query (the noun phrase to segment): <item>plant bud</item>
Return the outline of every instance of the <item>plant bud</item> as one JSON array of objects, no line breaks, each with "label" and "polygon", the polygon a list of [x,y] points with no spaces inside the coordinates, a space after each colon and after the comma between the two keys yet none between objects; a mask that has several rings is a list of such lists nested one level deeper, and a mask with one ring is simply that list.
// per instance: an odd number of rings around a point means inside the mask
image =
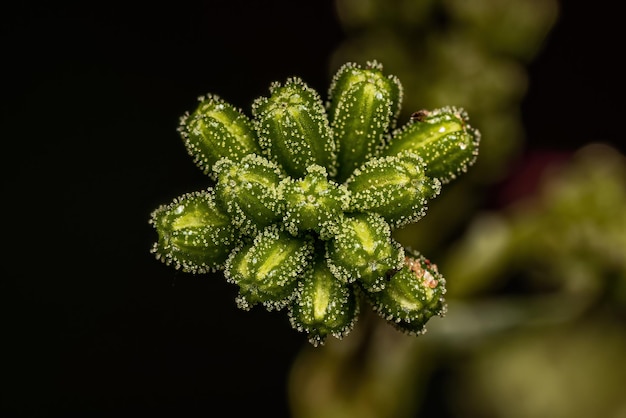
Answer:
[{"label": "plant bud", "polygon": [[387,143],[383,148],[382,155],[392,156],[404,151],[411,151],[421,156],[426,164],[426,174],[431,177],[437,178],[444,184],[448,183],[459,175],[467,171],[468,167],[474,164],[478,154],[478,148],[480,140],[480,132],[469,125],[469,119],[467,113],[462,109],[451,107],[445,107],[431,111],[422,111],[416,112],[410,122],[393,132]]},{"label": "plant bud", "polygon": [[308,265],[312,256],[313,246],[309,239],[296,238],[280,230],[275,224],[268,227],[256,236],[252,243],[234,250],[226,262],[224,271],[226,280],[239,286],[239,294],[236,299],[236,303],[241,309],[248,310],[253,306],[260,303],[268,310],[278,310],[283,308],[292,301],[295,296],[294,292],[299,278]]},{"label": "plant bud", "polygon": [[438,271],[437,266],[419,254],[416,253],[406,257],[403,267],[392,275],[384,289],[377,293],[365,292],[371,302],[375,311],[401,331],[414,335],[425,333],[425,325],[430,318],[436,315],[441,316],[445,315],[446,305],[443,295],[446,291],[444,278]]},{"label": "plant bud", "polygon": [[307,168],[307,173],[305,177],[295,180],[288,178],[282,182],[285,204],[285,214],[283,221],[285,227],[291,234],[296,235],[303,231],[313,231],[321,235],[322,239],[328,238],[335,230],[338,222],[349,205],[349,195],[345,187],[327,179],[327,172],[322,166],[312,165]]},{"label": "plant bud", "polygon": [[329,91],[329,100],[327,107],[330,123],[335,135],[338,149],[338,170],[337,181],[341,183],[346,180],[355,169],[374,156],[383,143],[384,137],[388,130],[393,128],[400,109],[402,94],[402,87],[397,77],[382,75],[382,65],[374,61],[367,63],[365,69],[354,63],[344,64],[337,72],[333,78]]},{"label": "plant bud", "polygon": [[198,273],[204,273],[221,269],[231,250],[237,245],[237,234],[231,223],[229,216],[216,205],[212,189],[206,191],[189,193],[175,199],[168,205],[163,205],[152,212],[149,222],[154,226],[158,234],[158,241],[154,243],[151,252],[156,254],[156,258],[185,272]]},{"label": "plant bud", "polygon": [[309,87],[299,78],[294,77],[287,80],[284,85],[274,82],[270,87],[270,97],[261,97],[255,100],[252,107],[252,111],[260,145],[272,160],[282,165],[287,173],[295,178],[299,178],[305,175],[307,166],[314,164],[320,165],[327,169],[330,175],[334,177],[336,170],[336,156],[335,144],[321,97],[315,90]]},{"label": "plant bud", "polygon": [[283,207],[283,200],[278,187],[283,175],[278,165],[256,154],[250,154],[237,161],[233,161],[227,158],[220,159],[214,166],[218,181],[215,187],[216,198],[221,207],[228,212],[236,226],[246,235],[254,234],[282,217]]},{"label": "plant bud", "polygon": [[352,176],[346,181],[346,185],[351,194],[350,208],[354,211],[366,211],[378,213],[388,221],[392,228],[397,228],[416,221],[426,214],[428,200],[439,194],[441,187],[440,181],[426,176],[424,163],[421,157],[411,152],[404,152],[395,156],[381,157],[370,160],[354,172]]},{"label": "plant bud", "polygon": [[261,151],[256,139],[256,134],[251,120],[242,112],[215,95],[210,95],[199,98],[200,103],[192,114],[187,113],[181,117],[178,130],[182,137],[186,148],[196,164],[203,172],[215,180],[215,174],[211,170],[216,161],[223,157],[227,157],[235,161],[250,153],[260,153]]},{"label": "plant bud", "polygon": [[306,271],[298,285],[297,295],[289,310],[289,316],[292,326],[299,331],[308,333],[309,342],[315,346],[323,345],[328,335],[341,339],[352,330],[356,322],[359,310],[353,286],[339,280],[332,274],[325,261],[320,259]]},{"label": "plant bud", "polygon": [[398,243],[392,240],[390,227],[382,217],[375,213],[349,215],[344,217],[337,234],[332,240],[327,241],[327,254],[329,266],[333,274],[344,282],[351,283],[359,280],[366,289],[373,292],[380,291],[385,285],[387,271],[400,268],[404,259],[404,251]]}]

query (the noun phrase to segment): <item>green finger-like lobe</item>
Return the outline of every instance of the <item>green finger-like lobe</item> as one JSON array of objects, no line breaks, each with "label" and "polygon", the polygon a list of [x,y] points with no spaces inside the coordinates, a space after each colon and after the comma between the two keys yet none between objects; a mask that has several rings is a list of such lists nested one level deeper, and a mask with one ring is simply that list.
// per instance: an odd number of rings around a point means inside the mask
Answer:
[{"label": "green finger-like lobe", "polygon": [[291,177],[298,178],[304,176],[309,165],[316,164],[322,166],[328,170],[329,175],[334,176],[336,171],[336,147],[328,121],[323,102],[319,94],[300,79],[295,77],[289,79],[282,85],[277,82],[271,84],[270,91],[270,97],[261,97],[255,100],[252,107],[255,128],[259,138],[259,144],[270,157],[274,161],[280,164]]},{"label": "green finger-like lobe", "polygon": [[294,235],[307,231],[313,231],[319,234],[324,239],[329,238],[336,230],[338,222],[349,205],[349,195],[346,187],[329,180],[325,168],[318,165],[307,166],[307,174],[303,178],[294,180],[289,178],[281,182],[285,203],[285,214],[283,222],[287,230]]},{"label": "green finger-like lobe", "polygon": [[374,212],[384,217],[390,224],[393,229],[418,220],[426,214],[428,200],[439,194],[441,187],[439,180],[428,177],[425,173],[425,166],[421,157],[411,152],[404,152],[394,156],[390,156],[371,159],[353,173],[351,177],[346,181],[346,185],[351,194],[350,206],[352,211]]},{"label": "green finger-like lobe", "polygon": [[248,310],[253,306],[260,303],[268,310],[279,310],[288,305],[293,299],[298,280],[307,267],[312,256],[313,246],[311,240],[304,238],[296,238],[280,230],[275,224],[268,227],[256,236],[252,243],[234,250],[227,260],[224,271],[226,280],[239,286],[239,293],[236,299],[236,303],[241,309]]},{"label": "green finger-like lobe", "polygon": [[235,226],[247,235],[253,235],[282,217],[284,203],[279,187],[280,182],[283,178],[283,174],[278,165],[256,154],[249,154],[240,160],[234,161],[227,158],[220,159],[214,166],[214,170],[218,179],[215,187],[216,199],[219,205],[230,215]]},{"label": "green finger-like lobe", "polygon": [[247,154],[262,152],[258,144],[252,121],[238,109],[215,95],[199,97],[199,106],[191,113],[186,113],[181,118],[178,130],[182,137],[186,148],[196,164],[203,172],[215,180],[214,172],[211,170],[216,161],[223,157],[227,157],[236,161]]},{"label": "green finger-like lobe", "polygon": [[358,280],[366,289],[373,292],[380,291],[385,285],[387,272],[398,268],[402,265],[404,258],[403,248],[391,238],[391,229],[386,221],[381,216],[372,213],[348,215],[343,218],[338,232],[332,240],[327,241],[326,245],[328,264],[332,274],[348,284]]},{"label": "green finger-like lobe", "polygon": [[462,109],[451,107],[445,107],[431,111],[421,111],[407,124],[393,132],[384,147],[382,155],[396,155],[403,151],[412,151],[421,156],[426,164],[426,171],[429,176],[437,178],[444,184],[448,183],[467,170],[477,159],[480,137],[480,132],[469,125],[469,119],[467,113]]},{"label": "green finger-like lobe", "polygon": [[299,284],[296,298],[290,306],[289,316],[292,326],[299,331],[307,333],[309,342],[315,346],[323,345],[328,335],[341,339],[352,330],[357,320],[359,309],[353,286],[337,279],[331,272],[325,261],[319,260],[307,270]]},{"label": "green finger-like lobe", "polygon": [[446,303],[444,297],[446,291],[444,278],[438,271],[437,266],[418,253],[412,253],[411,257],[407,256],[403,267],[390,277],[389,281],[383,290],[375,293],[365,292],[375,311],[398,329],[409,334],[416,335],[426,332],[425,325],[432,316],[444,316],[446,311]]},{"label": "green finger-like lobe", "polygon": [[204,273],[221,269],[230,252],[238,243],[237,239],[238,235],[232,225],[229,216],[216,205],[212,189],[206,191],[189,193],[176,198],[168,205],[163,205],[152,212],[149,222],[156,229],[158,236],[158,241],[154,243],[151,252],[155,254],[156,258],[185,272],[198,273]]},{"label": "green finger-like lobe", "polygon": [[385,76],[382,71],[382,65],[374,61],[367,63],[365,69],[354,63],[344,64],[337,72],[333,78],[329,91],[329,100],[327,104],[328,117],[337,142],[338,152],[338,170],[337,181],[341,183],[347,179],[352,172],[370,158],[374,157],[383,143],[384,137],[394,126],[399,112],[402,96],[402,88],[397,76]]}]

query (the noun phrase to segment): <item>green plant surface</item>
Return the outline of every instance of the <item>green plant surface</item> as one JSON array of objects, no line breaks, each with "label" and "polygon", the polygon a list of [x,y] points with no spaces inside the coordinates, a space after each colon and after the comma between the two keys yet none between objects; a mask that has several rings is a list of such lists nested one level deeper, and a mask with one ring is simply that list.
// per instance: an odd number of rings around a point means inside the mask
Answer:
[{"label": "green plant surface", "polygon": [[446,281],[435,264],[413,248],[406,248],[393,238],[393,231],[422,219],[442,188],[467,171],[476,162],[481,134],[471,126],[465,109],[449,106],[420,112],[405,125],[397,126],[404,91],[398,77],[384,73],[382,64],[372,59],[363,66],[351,61],[340,66],[332,79],[326,100],[297,76],[270,85],[269,95],[257,98],[252,103],[250,116],[213,94],[200,97],[197,108],[181,117],[179,131],[190,156],[212,183],[203,190],[183,195],[155,209],[149,220],[159,236],[151,251],[165,264],[193,275],[222,271],[227,281],[239,289],[235,304],[246,311],[258,305],[268,310],[285,310],[293,328],[306,334],[313,347],[325,343],[329,335],[341,339],[353,329],[365,304],[396,329],[411,335],[421,335],[430,317],[446,314]]}]

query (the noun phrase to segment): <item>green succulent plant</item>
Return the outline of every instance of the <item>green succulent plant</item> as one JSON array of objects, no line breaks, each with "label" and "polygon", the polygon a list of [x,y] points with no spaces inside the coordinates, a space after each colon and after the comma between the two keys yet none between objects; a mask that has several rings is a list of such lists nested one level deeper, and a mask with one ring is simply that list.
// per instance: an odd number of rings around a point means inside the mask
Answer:
[{"label": "green succulent plant", "polygon": [[401,128],[396,126],[403,95],[402,85],[396,76],[384,74],[381,63],[371,60],[364,66],[350,62],[340,67],[332,79],[327,100],[298,77],[271,83],[269,96],[255,99],[249,116],[214,94],[200,97],[198,106],[181,117],[179,132],[190,155],[212,182],[205,190],[185,194],[154,210],[149,220],[159,235],[151,250],[165,264],[196,275],[222,270],[227,281],[238,287],[237,306],[246,311],[259,304],[268,310],[286,310],[292,328],[306,333],[309,342],[318,347],[330,334],[340,340],[352,330],[365,303],[399,330],[412,335],[422,334],[429,318],[445,315],[445,280],[435,265],[417,251],[404,247],[392,237],[392,231],[423,218],[429,201],[440,194],[442,187],[466,171],[476,161],[480,136],[463,109],[454,107],[417,111]]}]

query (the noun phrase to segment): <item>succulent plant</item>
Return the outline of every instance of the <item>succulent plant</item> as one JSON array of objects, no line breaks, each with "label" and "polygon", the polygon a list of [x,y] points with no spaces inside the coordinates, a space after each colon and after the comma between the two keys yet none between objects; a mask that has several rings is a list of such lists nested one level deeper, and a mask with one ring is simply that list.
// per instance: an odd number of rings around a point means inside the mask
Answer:
[{"label": "succulent plant", "polygon": [[363,66],[350,62],[340,67],[332,79],[327,100],[298,77],[270,84],[269,95],[254,100],[250,116],[215,95],[200,96],[197,108],[181,117],[179,131],[190,156],[211,182],[206,189],[180,196],[153,211],[149,220],[159,235],[151,250],[159,260],[185,272],[199,274],[222,271],[226,280],[238,287],[237,306],[247,311],[258,304],[268,310],[286,310],[292,328],[305,333],[313,346],[323,345],[329,335],[341,339],[352,330],[365,303],[403,333],[421,335],[430,317],[445,315],[445,280],[435,265],[418,252],[404,247],[392,237],[392,232],[425,216],[429,201],[441,193],[441,188],[466,171],[476,160],[481,133],[470,125],[468,116],[462,108],[448,107],[415,113],[403,127],[396,126],[404,91],[397,77],[384,74],[381,62],[371,60]]}]

